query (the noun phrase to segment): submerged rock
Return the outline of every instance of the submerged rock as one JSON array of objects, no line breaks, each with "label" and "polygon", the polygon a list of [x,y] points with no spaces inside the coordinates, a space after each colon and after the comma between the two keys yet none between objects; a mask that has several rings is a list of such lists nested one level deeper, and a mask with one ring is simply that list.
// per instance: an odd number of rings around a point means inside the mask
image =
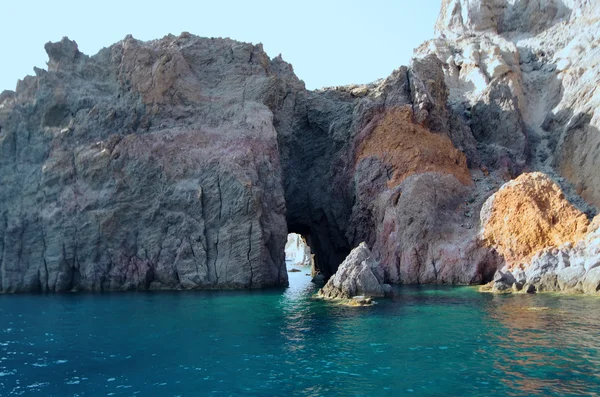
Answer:
[{"label": "submerged rock", "polygon": [[370,297],[383,297],[390,294],[391,288],[389,285],[384,283],[384,274],[382,266],[374,259],[372,253],[364,242],[352,250],[348,256],[323,288],[319,290],[318,296],[329,299],[354,299],[353,297],[361,296],[360,300],[364,300]]},{"label": "submerged rock", "polygon": [[346,303],[347,306],[370,306],[374,304],[375,302],[371,297],[363,296],[354,296],[348,301]]}]

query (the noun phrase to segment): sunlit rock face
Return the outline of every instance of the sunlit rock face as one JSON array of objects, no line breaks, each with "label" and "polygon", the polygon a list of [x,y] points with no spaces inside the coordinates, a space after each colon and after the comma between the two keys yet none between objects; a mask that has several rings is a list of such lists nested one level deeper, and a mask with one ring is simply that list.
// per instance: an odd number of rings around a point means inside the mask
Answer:
[{"label": "sunlit rock face", "polygon": [[319,290],[318,295],[326,299],[349,299],[356,296],[373,297],[383,297],[390,292],[390,286],[384,283],[384,272],[381,264],[374,259],[371,252],[365,243],[361,243],[352,251],[340,266],[335,275],[331,277],[325,286]]},{"label": "sunlit rock face", "polygon": [[[415,53],[418,58],[435,54],[444,64],[445,81],[450,90],[448,105],[468,121],[480,148],[487,146],[481,158],[485,165],[492,168],[502,167],[514,175],[524,169],[540,170],[554,177],[571,200],[577,200],[576,196],[582,196],[591,207],[600,205],[600,186],[597,169],[600,165],[597,154],[600,122],[600,97],[595,88],[600,80],[600,70],[597,66],[600,61],[600,2],[581,0],[508,1],[504,0],[444,0],[436,26],[438,37],[423,44]],[[582,201],[579,206],[593,213]]]},{"label": "sunlit rock face", "polygon": [[78,51],[76,43],[67,39],[45,45],[49,58],[48,71],[41,70],[19,82],[16,93],[3,93],[0,116],[0,285],[2,291],[31,291],[225,288],[251,288],[288,284],[283,255],[286,238],[285,206],[273,113],[265,103],[275,101],[280,93],[275,86],[287,78],[283,61],[268,59],[261,47],[222,39],[206,39],[184,34],[144,43],[129,37],[90,58]]},{"label": "sunlit rock face", "polygon": [[506,260],[511,267],[522,265],[530,261],[533,255],[543,249],[568,243],[573,243],[581,239],[587,232],[589,222],[586,216],[567,201],[559,186],[544,174],[537,172],[523,174],[516,179],[506,184],[502,188],[486,201],[481,212],[482,233],[481,237],[485,243],[495,248]]},{"label": "sunlit rock face", "polygon": [[[282,58],[269,59],[260,47],[224,39],[206,39],[184,34],[144,43],[129,37],[91,57],[78,52],[76,43],[67,39],[46,45],[50,68],[22,81],[15,92],[2,93],[0,163],[4,189],[0,192],[2,289],[6,291],[34,291],[258,287],[287,284],[283,251],[288,230],[302,233],[310,243],[317,270],[327,279],[357,243],[366,241],[373,246],[389,278],[396,282],[478,282],[484,267],[470,255],[444,260],[447,240],[462,240],[474,250],[475,230],[461,217],[448,217],[454,222],[440,234],[428,230],[441,230],[432,220],[420,222],[384,210],[406,179],[429,173],[428,188],[449,183],[461,187],[447,190],[444,198],[460,207],[468,196],[475,194],[469,166],[477,156],[473,138],[462,121],[449,112],[442,64],[433,56],[401,68],[386,79],[372,84],[307,91]],[[398,242],[378,228],[384,218],[403,231],[410,221],[410,237],[398,236]],[[428,262],[432,252],[436,259],[434,276],[420,258]],[[439,207],[434,191],[431,206]]]},{"label": "sunlit rock face", "polygon": [[484,288],[496,292],[513,292],[558,291],[596,293],[600,287],[600,276],[595,269],[600,265],[600,236],[598,232],[600,217],[596,217],[591,225],[586,216],[569,203],[558,186],[542,173],[526,173],[506,184],[485,202],[481,215],[482,228],[481,235],[484,244],[494,247],[506,261],[506,266],[495,275],[493,282]]},{"label": "sunlit rock face", "polygon": [[226,39],[204,39],[186,33],[144,43],[129,37],[89,58],[78,50],[76,43],[67,39],[47,45],[48,71],[40,70],[19,82],[16,92],[6,91],[0,95],[0,281],[1,291],[36,291],[144,289],[247,288],[287,285],[284,249],[288,232],[300,233],[311,246],[315,268],[328,279],[353,249],[365,241],[388,283],[480,283],[490,281],[497,269],[513,259],[495,245],[480,239],[479,215],[484,202],[506,182],[527,171],[541,171],[557,182],[568,200],[589,219],[600,202],[598,113],[600,97],[597,93],[600,6],[588,1],[443,0],[436,37],[418,48],[410,65],[400,67],[386,78],[372,83],[308,91],[281,56],[270,60],[261,47]]}]

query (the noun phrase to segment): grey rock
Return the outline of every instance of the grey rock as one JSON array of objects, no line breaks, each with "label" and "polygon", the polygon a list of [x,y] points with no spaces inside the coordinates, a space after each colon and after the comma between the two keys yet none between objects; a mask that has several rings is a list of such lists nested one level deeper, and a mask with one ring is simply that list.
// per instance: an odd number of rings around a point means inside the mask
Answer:
[{"label": "grey rock", "polygon": [[545,250],[533,258],[530,265],[525,269],[526,279],[528,283],[537,284],[547,275],[556,273],[560,268],[558,258],[557,256],[553,254],[551,250]]},{"label": "grey rock", "polygon": [[[482,97],[472,108],[471,128],[474,136],[477,141],[487,145],[485,150],[488,166],[494,168],[501,168],[508,159],[513,168],[519,165],[523,166],[528,155],[528,144],[517,96],[510,87],[508,81],[498,80],[491,83],[486,89]],[[514,169],[513,173],[518,174],[518,170]]]},{"label": "grey rock", "polygon": [[[326,281],[355,246],[365,240],[382,269],[386,280],[395,283],[481,283],[489,281],[504,262],[493,250],[479,245],[477,224],[468,217],[479,212],[486,198],[505,180],[528,168],[540,169],[561,181],[568,198],[581,207],[600,203],[597,151],[599,97],[587,95],[597,85],[599,68],[588,68],[600,54],[595,38],[600,5],[584,0],[555,1],[444,0],[437,28],[440,36],[418,48],[414,62],[373,83],[308,91],[281,56],[270,60],[261,47],[225,39],[202,39],[186,33],[144,43],[129,37],[89,58],[69,39],[47,44],[48,71],[39,69],[19,82],[16,89],[0,95],[0,291],[36,291],[258,287],[287,284],[283,250],[288,230],[305,236],[315,256],[314,270]],[[449,139],[465,156],[475,184],[462,183],[451,174],[418,169],[399,184],[390,183],[396,169],[386,161],[389,151],[360,158],[360,147],[388,113],[410,108],[411,121]],[[515,274],[515,283],[549,289],[571,286],[581,271],[565,271],[582,265],[589,273],[599,266],[597,244],[587,241],[560,256],[542,257],[529,273]]]},{"label": "grey rock", "polygon": [[561,291],[572,291],[574,292],[578,290],[578,285],[581,280],[585,274],[585,269],[581,266],[574,266],[572,267],[567,267],[562,269],[557,272],[557,280],[558,286]]},{"label": "grey rock", "polygon": [[[471,188],[460,183],[453,175],[434,173],[424,173],[410,176],[397,187],[382,194],[376,203],[376,228],[374,252],[378,254],[378,259],[385,264],[386,278],[395,283],[410,284],[429,283],[452,284],[479,284],[491,280],[496,270],[502,266],[503,262],[493,250],[480,246],[477,237],[477,230],[463,227],[464,218],[461,210],[467,197],[472,193]],[[481,202],[474,206],[480,206]]]},{"label": "grey rock", "polygon": [[349,299],[356,296],[378,297],[382,297],[386,295],[386,291],[389,291],[389,286],[384,288],[384,273],[383,268],[378,262],[373,259],[373,255],[364,242],[352,250],[348,256],[340,266],[336,272],[319,292],[319,296],[329,299]]},{"label": "grey rock", "polygon": [[529,263],[525,264],[526,270],[515,269],[511,272],[504,269],[497,271],[491,288],[500,291],[506,291],[506,286],[512,278],[518,283],[533,287],[539,292],[559,292],[595,294],[599,285],[600,268],[597,264],[600,251],[600,231],[596,228],[600,221],[600,217],[596,217],[588,229],[588,234],[575,244],[567,243],[560,247],[553,247],[544,250],[535,255]]},{"label": "grey rock", "polygon": [[498,270],[494,275],[492,292],[498,293],[511,291],[516,288],[516,281],[512,273],[500,270]]},{"label": "grey rock", "polygon": [[311,282],[316,284],[319,285],[324,285],[325,283],[325,277],[321,274],[314,274],[316,275],[312,276]]},{"label": "grey rock", "polygon": [[522,291],[529,294],[533,294],[537,292],[536,287],[532,284],[525,284],[523,287]]},{"label": "grey rock", "polygon": [[[450,35],[466,35],[470,32],[492,32],[500,34],[516,31],[538,32],[550,26],[558,20],[569,16],[570,11],[561,0],[531,1],[519,1],[509,2],[505,0],[479,0],[475,1],[465,0],[443,0],[442,8],[436,24],[436,31],[441,34]],[[585,0],[579,0],[580,4]]]},{"label": "grey rock", "polygon": [[585,276],[582,281],[582,285],[581,286],[584,293],[591,294],[597,294],[600,289],[600,268],[593,268],[585,274]]},{"label": "grey rock", "polygon": [[288,77],[274,75],[271,63],[260,47],[224,39],[203,39],[184,34],[144,43],[129,37],[89,58],[78,51],[76,43],[67,39],[45,45],[50,59],[47,70],[20,82],[15,95],[4,95],[0,139],[0,290],[9,292],[36,291],[222,288],[252,288],[287,284],[283,252],[286,236],[285,205],[272,111],[264,104],[272,93],[272,81]]}]

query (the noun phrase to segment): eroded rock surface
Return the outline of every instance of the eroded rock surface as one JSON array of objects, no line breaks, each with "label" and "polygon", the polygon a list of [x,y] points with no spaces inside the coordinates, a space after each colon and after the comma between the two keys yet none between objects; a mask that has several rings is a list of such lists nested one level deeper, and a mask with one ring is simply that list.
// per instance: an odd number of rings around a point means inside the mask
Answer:
[{"label": "eroded rock surface", "polygon": [[357,296],[366,297],[382,297],[391,292],[391,287],[384,283],[384,271],[380,263],[373,258],[373,255],[364,242],[352,250],[348,256],[339,267],[334,276],[332,276],[323,288],[319,290],[318,296],[328,299],[349,299]]},{"label": "eroded rock surface", "polygon": [[600,122],[600,98],[596,88],[600,79],[600,2],[583,0],[508,1],[504,0],[444,0],[436,26],[438,37],[423,44],[415,53],[418,58],[435,54],[444,65],[445,81],[450,90],[448,104],[455,113],[460,114],[469,124],[482,152],[481,161],[491,169],[502,168],[513,177],[525,169],[539,170],[549,175],[559,183],[567,196],[589,215],[594,214],[600,202],[599,166],[597,152]]},{"label": "eroded rock surface", "polygon": [[[597,226],[575,244],[568,243],[543,249],[537,252],[529,262],[512,268],[506,268],[496,274],[493,282],[482,288],[494,292],[557,292],[595,294],[600,293],[600,233]],[[596,216],[594,223],[600,225],[600,218]]]},{"label": "eroded rock surface", "polygon": [[514,180],[507,183],[497,192],[486,201],[481,212],[481,237],[485,244],[493,247],[503,256],[510,268],[529,262],[536,253],[544,248],[559,246],[566,243],[573,243],[581,239],[587,232],[589,222],[586,216],[567,201],[559,186],[544,174],[537,172],[523,174]]},{"label": "eroded rock surface", "polygon": [[[352,249],[365,241],[381,266],[386,283],[483,283],[491,280],[503,265],[539,263],[532,268],[545,269],[576,254],[553,254],[568,242],[585,255],[593,255],[595,240],[583,228],[600,203],[599,152],[600,66],[600,5],[586,0],[509,1],[505,0],[443,0],[436,36],[416,50],[412,63],[373,83],[308,91],[281,56],[270,60],[261,47],[225,39],[203,39],[186,33],[144,43],[129,37],[89,58],[69,39],[47,44],[48,71],[40,70],[18,82],[17,89],[0,95],[0,291],[35,291],[257,287],[287,284],[283,251],[288,231],[303,234],[314,253],[315,266],[325,279],[333,275]],[[506,182],[528,171],[540,171],[559,184],[569,204],[561,199],[556,186],[540,174],[533,185],[517,178],[517,196],[504,189],[481,239],[478,218],[485,201]],[[574,280],[593,280],[595,270],[567,266],[555,285],[573,285]],[[516,202],[515,214],[529,218],[532,227],[515,231],[501,221]],[[525,289],[543,288],[535,276],[510,274]],[[594,282],[590,281],[579,289],[591,292]],[[521,237],[513,241],[505,237],[513,231]]]},{"label": "eroded rock surface", "polygon": [[539,173],[522,174],[518,179],[506,184],[486,202],[481,212],[482,232],[481,236],[484,243],[492,246],[505,258],[506,265],[496,273],[492,282],[483,289],[495,292],[534,292],[557,291],[583,293],[596,293],[600,288],[600,281],[596,269],[600,264],[600,235],[598,229],[600,225],[600,217],[596,217],[594,221],[590,224],[586,217],[566,200],[559,187],[543,174]]},{"label": "eroded rock surface", "polygon": [[273,114],[265,104],[276,91],[271,88],[279,78],[277,60],[270,61],[260,47],[224,39],[204,39],[184,34],[144,43],[129,37],[91,57],[78,52],[76,43],[67,39],[46,46],[49,57],[48,71],[36,70],[37,75],[21,80],[14,95],[4,95],[0,117],[0,283],[2,291],[43,291],[129,289],[257,287],[287,284],[283,252],[286,237],[285,206]]}]

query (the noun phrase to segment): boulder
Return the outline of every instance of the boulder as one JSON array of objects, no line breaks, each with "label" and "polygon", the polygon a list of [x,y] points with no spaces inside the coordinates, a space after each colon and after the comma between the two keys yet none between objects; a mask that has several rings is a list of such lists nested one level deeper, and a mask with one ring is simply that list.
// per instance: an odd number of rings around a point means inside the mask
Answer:
[{"label": "boulder", "polygon": [[595,294],[599,293],[600,289],[600,268],[594,268],[587,272],[584,277],[582,281],[582,289],[584,293],[591,294]]},{"label": "boulder", "polygon": [[318,296],[329,299],[349,299],[356,296],[371,297],[384,297],[390,291],[389,286],[384,285],[384,272],[382,267],[377,261],[373,259],[373,255],[364,242],[352,250],[348,256],[339,267],[336,273],[331,277],[323,288],[319,290]]},{"label": "boulder", "polygon": [[580,288],[578,286],[586,272],[584,267],[580,266],[571,266],[562,269],[557,272],[557,282],[559,287],[561,291],[580,292]]}]

